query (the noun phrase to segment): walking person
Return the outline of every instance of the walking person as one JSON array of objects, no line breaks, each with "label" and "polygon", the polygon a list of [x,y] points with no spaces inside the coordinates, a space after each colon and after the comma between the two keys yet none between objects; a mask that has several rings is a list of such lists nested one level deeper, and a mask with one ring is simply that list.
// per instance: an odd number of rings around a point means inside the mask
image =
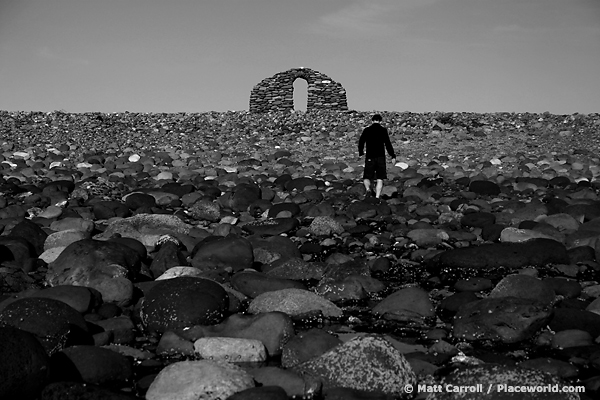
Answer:
[{"label": "walking person", "polygon": [[[380,198],[381,192],[383,188],[383,180],[387,178],[386,163],[386,149],[392,159],[392,163],[396,164],[396,157],[389,137],[388,130],[381,125],[382,117],[379,113],[372,116],[372,124],[368,127],[364,129],[360,137],[358,146],[359,154],[362,157],[365,153],[364,175],[363,173],[364,184],[367,194],[372,193],[372,181],[376,179],[376,184],[374,193],[376,198]],[[363,151],[366,144],[366,152]]]}]

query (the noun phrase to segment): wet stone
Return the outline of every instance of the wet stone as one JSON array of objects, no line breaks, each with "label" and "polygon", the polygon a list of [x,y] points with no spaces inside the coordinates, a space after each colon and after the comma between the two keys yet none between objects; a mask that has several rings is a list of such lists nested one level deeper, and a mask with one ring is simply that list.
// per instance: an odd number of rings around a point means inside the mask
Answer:
[{"label": "wet stone", "polygon": [[342,343],[340,339],[320,329],[315,328],[299,334],[289,340],[283,349],[282,358],[282,367],[289,368],[321,355],[332,348]]},{"label": "wet stone", "polygon": [[[460,367],[455,369],[448,375],[442,378],[438,383],[442,385],[451,385],[455,387],[464,386],[471,386],[475,384],[481,384],[486,391],[489,386],[491,388],[490,399],[499,399],[506,398],[508,386],[514,387],[526,385],[532,387],[537,386],[557,384],[562,387],[566,382],[554,375],[542,371],[520,367],[501,365],[489,363],[481,365]],[[573,400],[580,399],[576,393],[557,393],[547,392],[545,393],[537,393],[531,398],[547,400],[551,400],[566,399]],[[431,393],[427,398],[430,400],[436,400],[451,399],[455,397],[455,393],[449,392]],[[473,400],[481,398],[481,393],[465,393],[461,397],[466,399]],[[509,397],[513,397],[511,393]],[[517,398],[523,398],[519,396]]]},{"label": "wet stone", "polygon": [[[238,392],[255,386],[252,377],[241,368],[228,363],[205,360],[198,361],[182,361],[174,363],[162,369],[149,388],[146,396],[146,400],[170,400],[196,398],[224,399]],[[196,378],[202,376],[201,380]]]},{"label": "wet stone", "polygon": [[299,205],[295,203],[277,203],[270,206],[268,210],[268,218],[277,218],[278,215],[283,212],[289,212],[291,217],[296,217],[300,215],[301,209]]},{"label": "wet stone", "polygon": [[477,301],[480,299],[473,291],[469,291],[455,293],[445,298],[438,304],[438,315],[443,321],[451,322],[455,314],[465,305],[472,302]]},{"label": "wet stone", "polygon": [[214,222],[219,221],[221,213],[220,206],[216,203],[208,200],[200,199],[193,204],[187,211],[190,216],[195,219],[200,220],[204,220]]},{"label": "wet stone", "polygon": [[36,336],[43,346],[47,353],[51,355],[67,346],[75,344],[91,344],[92,340],[88,327],[82,315],[67,304],[57,299],[41,298],[26,298],[20,299],[6,306],[0,313],[0,326],[11,326],[30,333]]},{"label": "wet stone", "polygon": [[544,284],[545,285],[554,291],[556,295],[563,296],[567,298],[577,298],[582,292],[582,288],[580,283],[575,280],[561,277],[548,277],[543,280]]},{"label": "wet stone", "polygon": [[217,360],[229,362],[262,362],[266,360],[267,356],[266,348],[260,340],[241,338],[215,337],[210,338],[200,338],[194,342],[194,353],[204,359]]},{"label": "wet stone", "polygon": [[278,218],[267,220],[260,220],[248,223],[243,226],[244,230],[252,234],[259,235],[269,235],[273,236],[292,231],[299,226],[298,220],[293,217],[285,217],[283,218]]},{"label": "wet stone", "polygon": [[444,266],[454,268],[496,268],[501,266],[511,268],[519,268],[532,265],[535,266],[551,263],[559,264],[568,262],[567,252],[565,246],[551,239],[535,239],[522,243],[502,243],[484,244],[480,246],[454,249],[444,252],[439,259],[440,263]]},{"label": "wet stone", "polygon": [[0,331],[0,356],[2,360],[0,364],[0,374],[3,378],[0,382],[0,397],[4,398],[35,399],[50,378],[50,360],[43,346],[33,334],[10,326],[1,326]]},{"label": "wet stone", "polygon": [[550,328],[555,331],[559,331],[573,329],[579,329],[590,333],[594,337],[600,336],[600,315],[589,311],[570,308],[556,308],[549,323]]},{"label": "wet stone", "polygon": [[245,238],[234,234],[231,234],[226,237],[220,238],[216,238],[213,240],[201,242],[196,245],[192,251],[193,256],[191,262],[192,266],[205,271],[231,267],[235,271],[237,271],[252,267],[254,260],[252,244]]},{"label": "wet stone", "polygon": [[29,297],[38,297],[49,298],[62,301],[81,313],[85,313],[95,306],[98,301],[93,290],[83,286],[63,285],[43,289],[37,292],[32,293]]},{"label": "wet stone", "polygon": [[275,311],[280,311],[292,316],[300,315],[316,311],[320,312],[327,317],[338,317],[342,316],[342,310],[334,304],[318,295],[306,290],[300,289],[293,288],[267,292],[256,297],[249,305],[248,312],[254,314]]},{"label": "wet stone", "polygon": [[429,294],[421,288],[406,288],[395,292],[384,299],[371,310],[375,313],[381,314],[386,318],[397,320],[410,321],[418,321],[423,319],[432,317],[435,315],[433,306],[429,298]]},{"label": "wet stone", "polygon": [[294,336],[294,329],[291,318],[287,314],[280,312],[265,312],[254,315],[248,315],[234,314],[230,316],[221,323],[214,325],[197,325],[190,328],[178,331],[181,336],[189,340],[194,341],[203,337],[224,337],[253,339],[261,341],[264,345],[269,356],[281,355],[282,349],[289,339]]},{"label": "wet stone", "polygon": [[454,319],[453,326],[453,336],[470,341],[480,341],[487,340],[508,343],[516,343],[532,337],[537,331],[548,323],[552,317],[552,310],[549,306],[541,304],[534,300],[512,297],[502,297],[498,298],[488,298],[467,303],[460,307]]},{"label": "wet stone", "polygon": [[168,330],[173,330],[205,323],[209,324],[222,321],[228,306],[228,295],[220,285],[212,281],[200,278],[186,277],[181,277],[161,281],[150,290],[145,297],[141,312],[142,321],[149,331],[163,333]]},{"label": "wet stone", "polygon": [[301,258],[291,258],[287,260],[278,259],[267,266],[263,266],[262,270],[269,276],[298,280],[308,280],[313,279],[317,280],[322,278],[326,268],[322,263],[309,262],[305,261]]},{"label": "wet stone", "polygon": [[460,292],[466,292],[464,291],[475,292],[487,290],[492,288],[492,283],[490,279],[477,277],[467,279],[463,279],[456,282],[454,286],[454,289]]},{"label": "wet stone", "polygon": [[68,347],[53,355],[51,359],[51,364],[54,381],[82,381],[86,383],[101,385],[122,384],[131,379],[133,375],[133,370],[131,361],[126,357],[118,353],[111,350],[96,346],[86,345]]},{"label": "wet stone", "polygon": [[278,235],[272,236],[268,235],[264,237],[257,235],[248,236],[248,239],[252,245],[254,257],[255,261],[264,264],[270,264],[277,261],[283,262],[289,259],[295,258],[299,258],[301,254],[296,243],[287,237]]},{"label": "wet stone", "polygon": [[81,382],[55,382],[48,385],[44,388],[40,396],[40,400],[66,400],[89,399],[100,399],[123,400],[135,400],[135,397],[123,393],[123,392]]},{"label": "wet stone", "polygon": [[482,195],[497,195],[501,192],[499,187],[496,183],[489,181],[479,180],[475,180],[470,182],[469,187],[469,191]]},{"label": "wet stone", "polygon": [[489,297],[494,298],[508,297],[509,296],[534,300],[550,305],[555,300],[555,293],[553,289],[543,281],[537,278],[521,274],[513,274],[505,277],[494,287],[489,296]]},{"label": "wet stone", "polygon": [[268,292],[291,288],[302,289],[306,289],[305,285],[301,283],[290,279],[280,278],[257,272],[247,271],[249,272],[243,271],[235,274],[231,279],[231,283],[232,287],[251,298],[255,298],[263,293]]},{"label": "wet stone", "polygon": [[303,375],[308,375],[322,380],[324,388],[336,387],[336,386],[362,390],[376,391],[388,394],[399,395],[403,394],[407,384],[414,384],[416,380],[414,373],[407,360],[386,340],[376,336],[358,337],[338,346],[315,358],[298,365],[292,369]]}]

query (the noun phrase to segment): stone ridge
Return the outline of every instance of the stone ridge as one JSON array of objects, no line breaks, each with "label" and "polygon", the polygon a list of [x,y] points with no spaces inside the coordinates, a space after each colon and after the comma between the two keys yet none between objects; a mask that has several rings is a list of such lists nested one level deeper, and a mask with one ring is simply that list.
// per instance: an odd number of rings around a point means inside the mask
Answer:
[{"label": "stone ridge", "polygon": [[307,112],[322,110],[344,111],[348,110],[346,92],[340,83],[333,81],[330,77],[312,69],[300,67],[278,73],[261,81],[251,90],[249,110],[254,113],[262,113],[272,111],[290,111],[294,110],[293,97],[293,83],[298,78],[306,80],[308,84]]},{"label": "stone ridge", "polygon": [[[145,151],[183,151],[190,155],[215,155],[222,160],[235,160],[240,157],[254,157],[256,152],[272,152],[280,148],[294,152],[295,161],[304,163],[321,154],[334,161],[358,161],[356,145],[362,129],[369,125],[372,112],[356,111],[336,112],[332,111],[251,113],[246,111],[191,113],[109,113],[91,112],[83,113],[20,111],[0,111],[0,146],[3,152],[20,151],[34,148],[44,152],[53,152],[52,147],[73,158],[84,159],[91,154],[111,152],[130,153]],[[400,159],[418,159],[427,162],[443,156],[467,158],[472,161],[489,161],[497,157],[534,154],[578,154],[595,157],[600,149],[600,114],[555,115],[548,113],[459,113],[443,112],[421,113],[381,111],[395,148],[399,151]],[[7,159],[0,153],[0,162]]]}]

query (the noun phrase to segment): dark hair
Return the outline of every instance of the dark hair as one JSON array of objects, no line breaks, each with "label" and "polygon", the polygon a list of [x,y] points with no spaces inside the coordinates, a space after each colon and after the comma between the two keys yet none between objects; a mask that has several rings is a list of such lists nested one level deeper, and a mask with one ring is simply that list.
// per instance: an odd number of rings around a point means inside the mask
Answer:
[{"label": "dark hair", "polygon": [[372,118],[372,121],[378,122],[382,121],[382,116],[379,114],[374,114]]}]

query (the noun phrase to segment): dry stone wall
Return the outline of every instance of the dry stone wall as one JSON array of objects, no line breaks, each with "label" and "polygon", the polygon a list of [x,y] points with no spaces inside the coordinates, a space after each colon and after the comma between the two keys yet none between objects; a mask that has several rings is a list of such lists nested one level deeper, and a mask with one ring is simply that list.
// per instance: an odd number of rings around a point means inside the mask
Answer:
[{"label": "dry stone wall", "polygon": [[298,78],[306,80],[308,84],[307,112],[322,110],[343,111],[348,110],[346,92],[340,83],[336,82],[329,77],[315,70],[301,67],[278,73],[271,77],[264,79],[251,90],[249,112],[262,113],[272,111],[293,111],[294,107],[293,98],[293,83]]}]

